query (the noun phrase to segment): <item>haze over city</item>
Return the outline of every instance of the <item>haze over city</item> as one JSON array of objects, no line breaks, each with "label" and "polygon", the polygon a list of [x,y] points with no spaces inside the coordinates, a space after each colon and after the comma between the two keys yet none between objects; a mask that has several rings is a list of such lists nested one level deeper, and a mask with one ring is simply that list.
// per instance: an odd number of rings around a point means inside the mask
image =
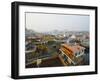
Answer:
[{"label": "haze over city", "polygon": [[90,60],[89,58],[90,54],[89,49],[90,51],[90,43],[89,26],[89,22],[90,20],[89,15],[74,15],[62,14],[38,13],[26,13],[25,18],[26,18],[25,30],[25,67],[28,68],[46,67],[51,67],[68,66],[75,66],[88,65],[90,64]]},{"label": "haze over city", "polygon": [[26,28],[33,30],[37,32],[47,32],[56,30],[61,31],[65,30],[68,31],[89,31],[89,22],[90,20],[89,15],[74,15],[70,14],[72,15],[68,14],[64,15],[66,14],[53,14],[39,13],[26,13],[25,17],[26,15]]}]

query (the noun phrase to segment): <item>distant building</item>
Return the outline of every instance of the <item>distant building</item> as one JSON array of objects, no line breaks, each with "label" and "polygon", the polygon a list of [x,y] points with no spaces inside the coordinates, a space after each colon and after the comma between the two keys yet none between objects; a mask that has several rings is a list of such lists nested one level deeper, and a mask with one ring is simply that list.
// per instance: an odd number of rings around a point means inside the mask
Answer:
[{"label": "distant building", "polygon": [[71,35],[68,39],[66,43],[71,44],[75,44],[76,38],[76,36],[75,35]]},{"label": "distant building", "polygon": [[71,46],[72,45],[62,44],[60,49],[61,53],[60,55],[62,58],[63,60],[64,58],[64,63],[66,64],[73,65],[77,65],[81,62],[81,58],[80,57],[85,54],[84,53],[85,48],[81,46],[77,45]]}]

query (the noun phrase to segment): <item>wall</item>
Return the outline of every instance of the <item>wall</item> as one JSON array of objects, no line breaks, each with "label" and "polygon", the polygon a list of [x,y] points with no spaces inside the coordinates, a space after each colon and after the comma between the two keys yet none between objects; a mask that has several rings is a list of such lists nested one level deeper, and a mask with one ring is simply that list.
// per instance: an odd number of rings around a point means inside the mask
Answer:
[{"label": "wall", "polygon": [[[10,68],[11,62],[10,64],[11,60],[11,2],[15,0],[1,0],[0,3],[0,81],[12,81],[14,80],[10,78],[10,70],[11,66]],[[98,10],[100,10],[100,0],[20,0],[23,1],[37,2],[52,3],[57,3],[62,4],[60,3],[64,4],[81,5],[94,6],[98,6]],[[100,74],[96,75],[90,75],[74,76],[70,76],[66,77],[68,76],[61,77],[45,78],[35,79],[33,80],[42,81],[48,81],[46,80],[51,81],[51,80],[58,81],[75,81],[73,80],[80,81],[99,81],[100,79]],[[34,79],[26,79],[26,81],[31,81]],[[100,14],[98,17],[98,22],[100,21]],[[99,29],[100,24],[98,23],[98,28],[100,32],[100,29],[100,27]],[[100,37],[99,36],[99,42],[100,41]],[[99,64],[99,69],[100,67],[100,62]],[[100,43],[100,42],[98,44],[99,47]],[[100,13],[100,11],[97,12]],[[97,56],[100,57],[100,55]],[[98,60],[99,62],[100,60],[100,59]],[[99,35],[100,33],[99,31]],[[100,70],[99,71],[100,73]]]}]

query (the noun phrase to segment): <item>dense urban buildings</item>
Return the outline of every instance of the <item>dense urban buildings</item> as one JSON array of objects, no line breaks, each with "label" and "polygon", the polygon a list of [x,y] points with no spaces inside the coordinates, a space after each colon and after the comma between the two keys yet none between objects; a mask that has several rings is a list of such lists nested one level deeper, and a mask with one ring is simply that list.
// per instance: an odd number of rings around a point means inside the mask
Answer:
[{"label": "dense urban buildings", "polygon": [[26,28],[25,31],[25,57],[26,61],[25,62],[25,66],[26,68],[43,67],[49,67],[66,66],[74,66],[85,65],[89,65],[89,42],[90,38],[89,37],[89,32],[87,31],[69,31],[65,30],[63,31],[55,30],[53,31],[40,33],[33,30],[30,30]]}]

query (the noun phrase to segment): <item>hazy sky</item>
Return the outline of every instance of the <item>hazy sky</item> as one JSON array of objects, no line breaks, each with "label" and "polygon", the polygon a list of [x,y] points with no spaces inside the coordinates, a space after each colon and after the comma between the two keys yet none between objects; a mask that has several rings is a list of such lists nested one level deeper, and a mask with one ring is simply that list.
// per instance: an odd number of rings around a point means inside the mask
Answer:
[{"label": "hazy sky", "polygon": [[67,15],[59,14],[51,14],[37,13],[26,13],[26,28],[31,29],[38,32],[45,32],[55,30],[61,30],[76,31],[89,31],[89,23],[90,19],[88,15],[71,15],[65,14]]}]

